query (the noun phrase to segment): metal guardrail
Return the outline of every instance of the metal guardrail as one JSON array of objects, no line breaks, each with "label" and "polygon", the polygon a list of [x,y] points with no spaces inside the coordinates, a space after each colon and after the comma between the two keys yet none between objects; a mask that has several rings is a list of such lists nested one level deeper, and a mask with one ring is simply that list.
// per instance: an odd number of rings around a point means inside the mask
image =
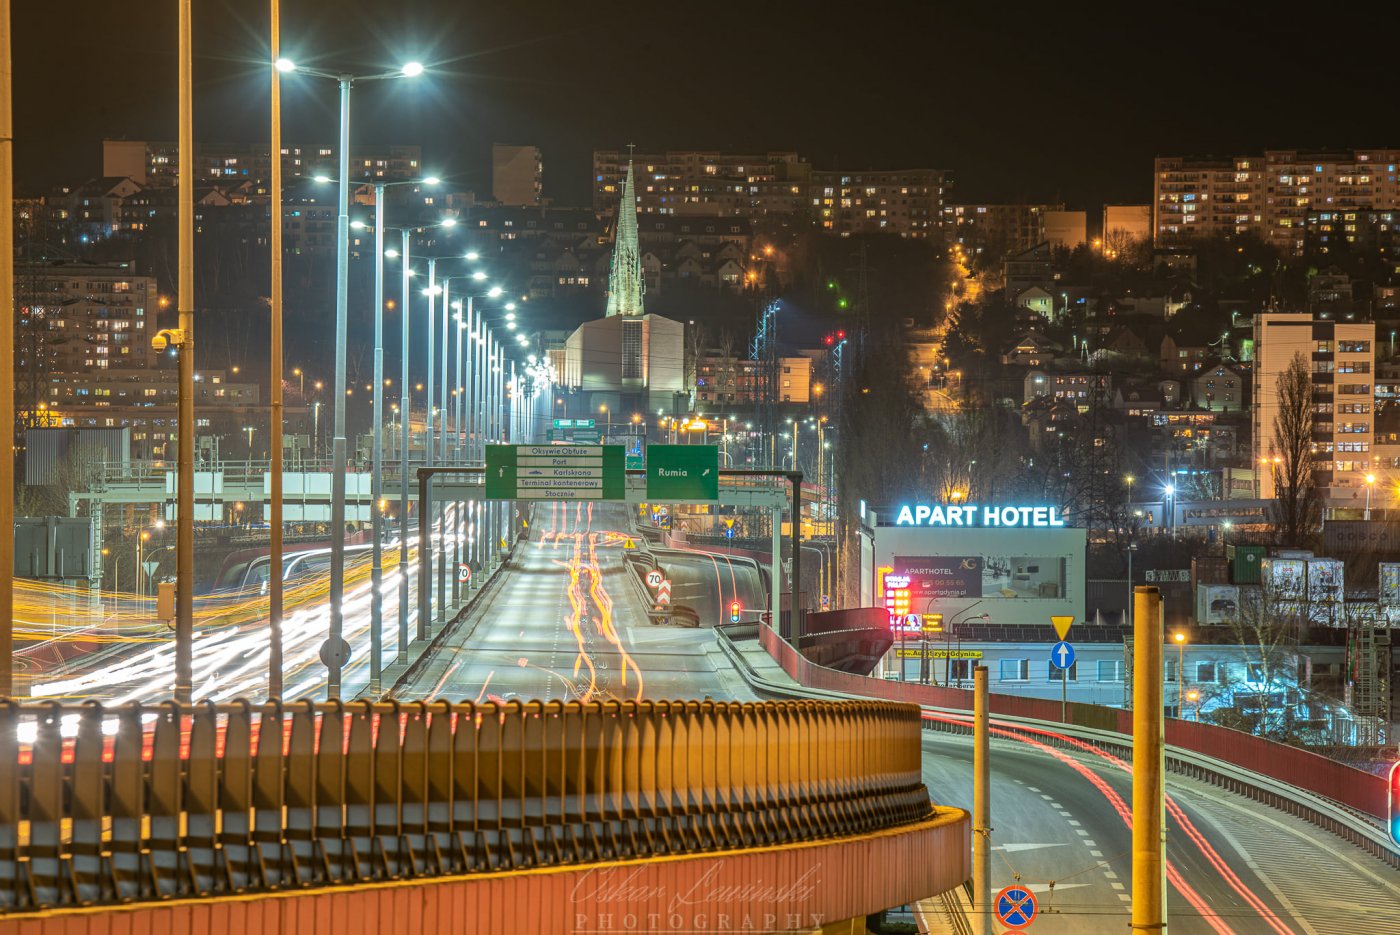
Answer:
[{"label": "metal guardrail", "polygon": [[311,703],[122,707],[0,704],[0,912],[149,900],[630,859],[774,845],[865,833],[924,820],[933,813],[921,773],[918,708],[884,702],[705,702]]},{"label": "metal guardrail", "polygon": [[[1246,767],[1197,751],[1167,743],[1164,762],[1169,771],[1199,779],[1300,818],[1351,843],[1395,868],[1400,866],[1400,851],[1370,816],[1339,801]],[[718,645],[750,686],[770,696],[790,699],[807,698],[835,703],[864,696],[857,692],[780,684],[761,676],[735,648],[733,641],[760,637],[761,624],[716,627]],[[994,712],[993,722],[1026,729],[1044,743],[1073,749],[1075,741],[1087,742],[1122,757],[1131,756],[1131,737],[1115,730]],[[925,719],[925,729],[970,735],[970,721]],[[925,712],[966,717],[971,708],[920,704]],[[833,671],[846,682],[863,678]],[[878,687],[884,687],[881,680],[866,678]],[[910,686],[926,690],[929,686]]]}]

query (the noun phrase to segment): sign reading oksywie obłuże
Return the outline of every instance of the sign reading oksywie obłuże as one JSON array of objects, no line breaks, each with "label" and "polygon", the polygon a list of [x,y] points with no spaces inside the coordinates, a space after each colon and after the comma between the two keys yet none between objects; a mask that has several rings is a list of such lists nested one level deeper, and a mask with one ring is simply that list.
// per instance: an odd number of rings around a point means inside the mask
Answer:
[{"label": "sign reading oksywie ob\u0142u\u017ce", "polygon": [[485,492],[487,499],[540,500],[580,500],[587,501],[620,500],[625,498],[624,448],[619,445],[556,445],[522,446],[488,445],[486,449]]},{"label": "sign reading oksywie ob\u0142u\u017ce", "polygon": [[714,501],[718,499],[719,485],[719,458],[717,445],[647,445],[646,452],[647,497],[649,501],[673,502],[680,501]]}]

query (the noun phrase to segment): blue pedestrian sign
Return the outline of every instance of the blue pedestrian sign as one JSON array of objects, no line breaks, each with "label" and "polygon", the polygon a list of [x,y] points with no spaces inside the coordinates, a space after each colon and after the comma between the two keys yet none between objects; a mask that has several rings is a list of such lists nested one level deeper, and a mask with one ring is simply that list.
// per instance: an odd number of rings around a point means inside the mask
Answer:
[{"label": "blue pedestrian sign", "polygon": [[1050,659],[1052,664],[1061,669],[1068,669],[1075,663],[1075,650],[1071,644],[1063,640],[1053,645],[1050,651]]},{"label": "blue pedestrian sign", "polygon": [[998,894],[994,903],[997,918],[1006,926],[1018,929],[1028,925],[1035,919],[1038,909],[1037,901],[1033,893],[1025,887],[1012,885],[1002,889]]}]

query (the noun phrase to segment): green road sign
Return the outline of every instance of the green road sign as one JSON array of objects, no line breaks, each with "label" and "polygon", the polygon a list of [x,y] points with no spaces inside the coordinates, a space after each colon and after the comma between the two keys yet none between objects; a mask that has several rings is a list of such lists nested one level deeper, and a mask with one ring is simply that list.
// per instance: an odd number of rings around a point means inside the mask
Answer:
[{"label": "green road sign", "polygon": [[595,420],[591,419],[553,419],[553,427],[557,429],[580,428],[591,429],[595,427]]},{"label": "green road sign", "polygon": [[487,499],[540,500],[623,500],[626,496],[623,446],[579,445],[512,446],[488,445],[486,451],[485,493]]},{"label": "green road sign", "polygon": [[713,445],[649,445],[646,449],[647,499],[659,501],[680,500],[700,500],[713,501],[718,499],[719,463],[718,447]]}]

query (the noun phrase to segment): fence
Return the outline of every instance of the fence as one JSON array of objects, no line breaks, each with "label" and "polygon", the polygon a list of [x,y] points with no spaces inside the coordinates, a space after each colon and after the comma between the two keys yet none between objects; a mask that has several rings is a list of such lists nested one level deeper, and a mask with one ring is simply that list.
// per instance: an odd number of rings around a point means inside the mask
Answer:
[{"label": "fence", "polygon": [[707,702],[309,703],[123,707],[0,704],[0,912],[540,867],[785,844],[875,831],[927,820],[933,812],[920,773],[919,711],[911,706],[879,702]]},{"label": "fence", "polygon": [[[1384,778],[1328,759],[1306,750],[1215,725],[1168,719],[1165,737],[1169,745],[1220,759],[1332,800],[1358,812],[1382,819],[1387,815],[1388,794]],[[969,690],[912,684],[854,675],[823,667],[805,658],[768,627],[758,627],[761,644],[790,677],[807,687],[934,707],[972,709],[973,693]],[[1082,727],[1115,732],[1132,737],[1132,711],[1085,703],[1068,703],[1064,722]],[[991,714],[1056,722],[1063,720],[1059,701],[992,693],[990,697]]]}]

